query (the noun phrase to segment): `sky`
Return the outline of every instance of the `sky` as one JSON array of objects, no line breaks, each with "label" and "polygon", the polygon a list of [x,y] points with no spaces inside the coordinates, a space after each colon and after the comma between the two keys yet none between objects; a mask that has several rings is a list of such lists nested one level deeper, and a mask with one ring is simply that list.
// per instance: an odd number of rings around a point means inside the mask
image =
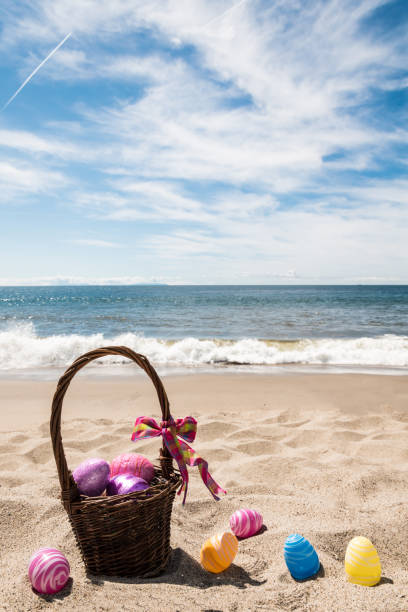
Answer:
[{"label": "sky", "polygon": [[[408,9],[407,0],[140,0],[31,0],[27,2],[7,0],[0,7],[0,253],[0,284],[130,284],[144,282],[180,284],[404,284],[408,282]],[[65,41],[13,98],[14,93],[66,37]]]}]

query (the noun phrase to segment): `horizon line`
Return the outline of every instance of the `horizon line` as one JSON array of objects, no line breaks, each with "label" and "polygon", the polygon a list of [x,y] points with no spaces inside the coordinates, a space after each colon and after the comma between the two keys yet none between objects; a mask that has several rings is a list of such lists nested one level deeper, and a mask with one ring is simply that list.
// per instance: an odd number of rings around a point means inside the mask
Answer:
[{"label": "horizon line", "polygon": [[33,288],[48,287],[58,288],[75,287],[140,287],[153,286],[158,287],[162,286],[171,287],[217,287],[276,287],[309,287],[311,286],[328,287],[341,286],[346,287],[364,286],[362,287],[375,286],[379,287],[384,286],[408,286],[408,281],[402,282],[339,282],[323,283],[319,282],[301,283],[161,283],[157,282],[127,283],[46,283],[34,284],[30,283],[12,284],[0,284],[0,289],[5,288],[10,288],[29,287]]}]

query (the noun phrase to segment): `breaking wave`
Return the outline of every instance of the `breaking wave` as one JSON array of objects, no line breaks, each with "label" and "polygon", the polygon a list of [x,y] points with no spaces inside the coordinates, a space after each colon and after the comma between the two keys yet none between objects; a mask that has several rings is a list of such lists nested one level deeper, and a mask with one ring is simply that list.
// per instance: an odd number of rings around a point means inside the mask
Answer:
[{"label": "breaking wave", "polygon": [[[83,353],[101,346],[114,345],[125,345],[138,352],[146,355],[153,364],[171,366],[195,366],[219,364],[252,365],[306,364],[310,365],[404,367],[408,367],[408,336],[386,335],[373,338],[363,337],[352,339],[305,339],[290,341],[244,338],[239,340],[201,339],[193,337],[170,341],[127,333],[108,338],[102,334],[84,335],[53,335],[42,338],[36,334],[34,326],[30,323],[24,323],[0,331],[0,370],[17,370],[31,368],[65,367]],[[100,363],[117,364],[127,362],[121,356],[113,356],[104,359]]]}]

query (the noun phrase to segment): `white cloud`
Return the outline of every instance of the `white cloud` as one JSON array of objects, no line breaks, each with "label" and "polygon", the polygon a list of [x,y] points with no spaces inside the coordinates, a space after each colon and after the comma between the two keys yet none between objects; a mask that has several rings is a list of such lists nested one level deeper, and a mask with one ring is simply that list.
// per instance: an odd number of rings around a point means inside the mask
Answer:
[{"label": "white cloud", "polygon": [[0,129],[0,146],[34,154],[45,154],[63,158],[66,157],[71,158],[80,154],[80,148],[71,143],[55,141],[55,138],[43,137],[31,132],[19,130]]},{"label": "white cloud", "polygon": [[86,246],[106,248],[121,248],[125,245],[108,241],[96,239],[74,239],[67,242],[81,246]]},{"label": "white cloud", "polygon": [[[342,147],[350,153],[337,165],[354,168],[357,159],[360,169],[370,168],[374,157],[392,137],[403,143],[407,134],[392,135],[380,132],[343,113],[344,108],[365,97],[369,84],[387,83],[383,77],[389,64],[402,61],[392,43],[373,42],[358,31],[359,19],[381,2],[344,3],[318,2],[303,12],[295,2],[289,3],[287,12],[280,3],[265,5],[258,2],[230,3],[196,2],[149,3],[136,7],[131,3],[80,3],[68,9],[63,2],[43,2],[38,10],[50,28],[70,27],[75,19],[76,45],[81,41],[80,32],[98,35],[103,22],[102,31],[126,33],[129,29],[150,25],[169,41],[174,35],[200,50],[203,63],[217,78],[229,83],[228,87],[216,83],[180,59],[176,61],[166,56],[108,56],[105,51],[91,57],[80,49],[62,49],[49,67],[58,78],[139,78],[150,86],[138,103],[127,102],[102,112],[84,111],[84,121],[90,121],[96,129],[112,137],[111,151],[101,150],[101,157],[122,161],[126,171],[155,177],[186,178],[193,180],[223,180],[243,184],[253,181],[277,190],[298,189],[314,174],[322,171],[322,157]],[[227,99],[244,93],[251,96],[255,103],[253,108],[225,109]],[[226,27],[233,30],[232,38],[222,36]]]},{"label": "white cloud", "polygon": [[48,277],[41,276],[37,277],[15,278],[0,278],[0,286],[52,286],[75,285],[130,285],[163,283],[165,281],[155,278],[146,278],[139,276],[105,277],[66,276],[58,276]]},{"label": "white cloud", "polygon": [[[73,109],[80,121],[52,121],[35,132],[0,129],[0,144],[25,156],[24,161],[0,162],[0,185],[8,174],[15,192],[28,195],[42,191],[48,174],[55,188],[69,181],[62,175],[64,163],[68,177],[72,160],[81,162],[98,176],[87,182],[86,172],[63,194],[79,214],[112,222],[152,222],[161,229],[148,229],[141,241],[161,267],[175,261],[183,279],[191,279],[190,256],[198,263],[196,269],[212,278],[291,278],[290,271],[296,269],[296,278],[392,278],[401,278],[407,253],[406,230],[407,180],[365,178],[363,171],[380,172],[384,160],[394,161],[396,148],[406,143],[407,131],[361,110],[372,94],[372,89],[403,88],[407,81],[395,75],[406,66],[407,48],[394,38],[375,36],[361,28],[361,20],[384,0],[319,0],[306,4],[291,0],[284,2],[189,0],[137,3],[126,0],[114,2],[45,0],[34,4],[30,16],[11,18],[2,33],[3,45],[30,41],[34,50],[20,69],[35,65],[44,47],[73,29],[71,43],[57,53],[40,78],[86,83],[91,89],[96,81],[126,85],[126,97],[119,85],[115,95],[91,106],[84,101]],[[146,28],[160,45],[150,53],[133,51],[115,52],[115,43],[130,34],[135,38]],[[185,44],[194,50],[194,58],[181,52]],[[177,59],[159,48],[178,49]],[[322,160],[340,151],[340,157],[327,163]],[[351,182],[346,172],[361,173]],[[45,160],[41,168],[36,161],[40,155]]]},{"label": "white cloud", "polygon": [[36,195],[47,192],[49,194],[67,185],[66,179],[60,172],[45,170],[26,163],[11,161],[0,161],[0,202],[8,204],[12,204],[22,198]]}]

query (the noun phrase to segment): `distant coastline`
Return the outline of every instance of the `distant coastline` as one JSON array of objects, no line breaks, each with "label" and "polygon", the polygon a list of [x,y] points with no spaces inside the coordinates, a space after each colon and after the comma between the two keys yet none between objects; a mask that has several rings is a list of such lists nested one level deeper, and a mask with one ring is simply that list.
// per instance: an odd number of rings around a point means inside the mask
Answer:
[{"label": "distant coastline", "polygon": [[34,288],[51,287],[134,287],[140,286],[145,287],[238,287],[283,287],[287,288],[292,287],[296,288],[305,287],[404,287],[408,286],[408,281],[396,283],[394,282],[385,282],[381,283],[373,282],[361,283],[353,282],[345,283],[341,282],[337,283],[318,283],[314,282],[306,283],[295,283],[291,282],[285,283],[202,283],[138,282],[140,283],[132,282],[71,282],[46,282],[42,283],[34,282],[13,282],[3,283],[0,281],[0,288],[7,288],[30,287]]}]

